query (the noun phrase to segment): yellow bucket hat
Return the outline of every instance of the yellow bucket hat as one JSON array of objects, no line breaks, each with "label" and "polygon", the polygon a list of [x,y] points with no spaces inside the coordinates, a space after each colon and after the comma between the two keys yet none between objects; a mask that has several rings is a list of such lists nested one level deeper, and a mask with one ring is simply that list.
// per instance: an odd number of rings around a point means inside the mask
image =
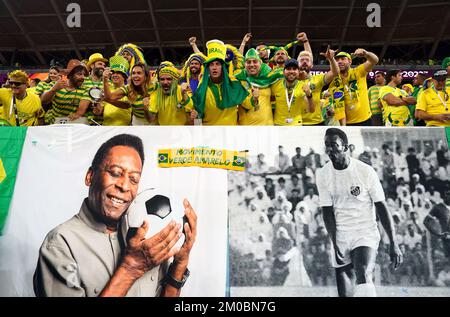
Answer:
[{"label": "yellow bucket hat", "polygon": [[105,58],[103,56],[101,53],[93,53],[89,58],[89,60],[86,65],[89,69],[91,66],[91,65],[98,61],[102,61],[106,63],[109,61]]}]

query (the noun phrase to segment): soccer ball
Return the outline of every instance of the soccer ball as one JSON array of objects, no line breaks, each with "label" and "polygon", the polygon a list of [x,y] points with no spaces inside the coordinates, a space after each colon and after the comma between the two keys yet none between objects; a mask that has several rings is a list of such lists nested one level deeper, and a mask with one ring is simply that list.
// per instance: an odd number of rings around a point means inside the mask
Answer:
[{"label": "soccer ball", "polygon": [[[184,208],[181,200],[169,195],[166,195],[154,189],[147,189],[138,194],[131,204],[124,216],[121,224],[123,237],[128,239],[128,235],[132,235],[136,229],[142,225],[144,220],[147,220],[149,227],[146,238],[152,237],[163,229],[173,220],[182,225],[184,220]],[[175,246],[180,248],[184,241],[184,234],[182,236]]]}]

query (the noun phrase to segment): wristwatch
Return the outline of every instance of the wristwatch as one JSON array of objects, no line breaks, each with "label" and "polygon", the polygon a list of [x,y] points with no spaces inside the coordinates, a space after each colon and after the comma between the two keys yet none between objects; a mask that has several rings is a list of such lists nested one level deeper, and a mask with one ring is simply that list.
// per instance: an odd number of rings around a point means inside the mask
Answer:
[{"label": "wristwatch", "polygon": [[169,273],[168,272],[164,280],[164,284],[167,285],[167,284],[177,289],[181,289],[184,285],[190,274],[190,272],[186,267],[186,271],[184,272],[182,280],[180,281],[176,279]]}]

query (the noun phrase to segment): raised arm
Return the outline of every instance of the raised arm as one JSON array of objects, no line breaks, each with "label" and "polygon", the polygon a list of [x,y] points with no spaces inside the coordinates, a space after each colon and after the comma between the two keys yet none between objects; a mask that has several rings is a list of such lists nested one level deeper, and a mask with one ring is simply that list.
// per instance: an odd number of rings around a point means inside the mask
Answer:
[{"label": "raised arm", "polygon": [[339,73],[339,67],[334,57],[335,55],[335,51],[330,49],[330,45],[329,47],[328,45],[326,53],[319,53],[326,58],[330,65],[330,71],[328,71],[325,75],[325,83],[326,85],[330,83]]},{"label": "raised arm", "polygon": [[[308,39],[306,33],[302,32],[298,34],[297,35],[297,39],[298,41],[303,43],[304,49],[304,50],[309,52],[310,54],[311,52],[311,63],[313,63],[313,54],[312,49],[311,47]],[[299,59],[300,56],[299,55],[297,59]]]},{"label": "raised arm", "polygon": [[125,95],[124,91],[122,89],[118,89],[112,92],[110,88],[109,79],[111,75],[111,70],[108,68],[106,68],[103,73],[103,81],[104,87],[103,87],[105,99],[106,101],[111,103],[118,100],[123,98]]},{"label": "raised arm", "polygon": [[315,104],[314,104],[312,91],[311,91],[309,82],[302,86],[302,87],[308,102],[308,109],[309,113],[314,113],[315,111]]},{"label": "raised arm", "polygon": [[242,42],[239,48],[239,52],[243,55],[244,55],[245,49],[245,47],[250,40],[251,40],[252,36],[252,34],[251,33],[247,33],[243,38]]},{"label": "raised arm", "polygon": [[362,57],[366,58],[366,62],[364,63],[364,67],[366,72],[370,72],[377,63],[378,63],[379,59],[377,55],[371,52],[364,50],[366,49],[358,48],[353,54],[353,55],[358,57]]},{"label": "raised arm", "polygon": [[194,52],[194,53],[198,54],[196,53],[202,53],[199,49],[196,43],[197,40],[196,37],[191,37],[190,39],[189,37],[189,42]]},{"label": "raised arm", "polygon": [[51,89],[45,92],[40,96],[41,102],[43,104],[48,104],[52,102],[54,96],[58,90],[66,88],[68,85],[68,81],[66,80],[60,79],[55,83]]}]

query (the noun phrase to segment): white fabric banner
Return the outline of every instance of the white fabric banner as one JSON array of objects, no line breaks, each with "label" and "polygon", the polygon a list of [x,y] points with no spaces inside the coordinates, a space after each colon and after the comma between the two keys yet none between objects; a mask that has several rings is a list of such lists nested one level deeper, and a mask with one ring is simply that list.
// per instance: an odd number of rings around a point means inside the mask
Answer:
[{"label": "white fabric banner", "polygon": [[155,194],[161,193],[170,196],[173,210],[182,216],[184,208],[181,203],[184,197],[188,199],[198,215],[198,229],[197,240],[192,250],[189,265],[191,275],[182,291],[182,296],[226,296],[227,234],[227,172],[223,170],[192,167],[188,168],[157,168],[157,151],[162,148],[205,146],[221,147],[226,145],[226,136],[221,129],[201,129],[181,127],[113,127],[55,126],[28,128],[14,194],[4,234],[0,239],[0,296],[34,296],[32,281],[37,262],[39,249],[47,233],[58,225],[66,221],[78,213],[83,200],[88,194],[88,188],[83,181],[95,153],[103,142],[118,134],[127,133],[138,136],[144,141],[145,161],[139,191],[155,187]]}]

